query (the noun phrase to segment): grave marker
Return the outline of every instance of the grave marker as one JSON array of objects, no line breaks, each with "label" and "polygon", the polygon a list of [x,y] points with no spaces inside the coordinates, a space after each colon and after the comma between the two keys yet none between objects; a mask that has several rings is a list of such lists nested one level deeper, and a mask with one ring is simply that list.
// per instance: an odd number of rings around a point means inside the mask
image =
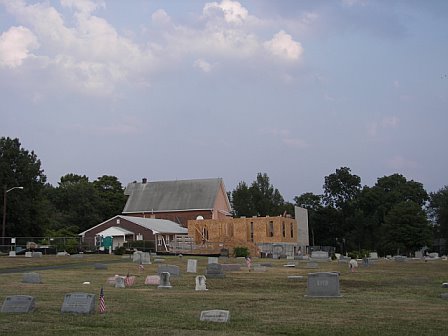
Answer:
[{"label": "grave marker", "polygon": [[229,321],[230,316],[230,312],[226,310],[207,310],[205,311],[201,311],[200,320],[201,321],[216,322],[220,322],[224,323]]},{"label": "grave marker", "polygon": [[28,313],[34,311],[35,307],[35,302],[34,297],[25,295],[15,295],[13,296],[7,296],[4,301],[1,310],[2,313]]},{"label": "grave marker", "polygon": [[199,275],[195,277],[196,285],[195,290],[198,291],[207,291],[208,289],[206,287],[206,277],[203,275]]},{"label": "grave marker", "polygon": [[24,273],[23,276],[22,282],[25,283],[38,284],[42,283],[41,277],[39,273]]},{"label": "grave marker", "polygon": [[221,264],[222,268],[223,271],[228,272],[240,271],[241,269],[241,264]]},{"label": "grave marker", "polygon": [[105,264],[98,263],[94,264],[94,269],[97,270],[107,270],[107,268],[108,268],[106,264]]},{"label": "grave marker", "polygon": [[225,276],[225,274],[223,272],[222,265],[217,263],[210,263],[212,264],[208,264],[206,268],[206,276],[209,278],[224,278]]},{"label": "grave marker", "polygon": [[159,265],[157,274],[158,273],[160,275],[164,272],[169,272],[171,277],[172,276],[174,277],[178,277],[181,275],[179,267],[175,265]]},{"label": "grave marker", "polygon": [[63,304],[61,310],[62,313],[69,313],[88,314],[94,312],[95,308],[95,294],[91,294],[87,293],[78,292],[76,293],[70,293],[65,295]]},{"label": "grave marker", "polygon": [[160,285],[160,276],[158,275],[152,275],[148,276],[147,276],[145,280],[145,285]]},{"label": "grave marker", "polygon": [[219,258],[217,257],[208,257],[208,264],[216,263],[217,265],[219,262]]},{"label": "grave marker", "polygon": [[319,272],[315,273],[308,273],[307,293],[306,297],[341,297],[339,286],[339,274],[331,272]]},{"label": "grave marker", "polygon": [[121,276],[116,276],[115,279],[115,288],[123,288],[127,287],[125,285],[125,278]]},{"label": "grave marker", "polygon": [[188,259],[187,264],[187,273],[197,273],[197,260],[195,259]]},{"label": "grave marker", "polygon": [[160,275],[160,286],[159,284],[158,288],[172,288],[171,284],[170,283],[170,273],[168,272],[162,272]]}]

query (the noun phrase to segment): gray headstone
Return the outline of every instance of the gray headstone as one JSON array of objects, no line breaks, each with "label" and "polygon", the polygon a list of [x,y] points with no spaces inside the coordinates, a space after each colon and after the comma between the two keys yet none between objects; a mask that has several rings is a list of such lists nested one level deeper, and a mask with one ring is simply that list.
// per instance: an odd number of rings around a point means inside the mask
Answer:
[{"label": "gray headstone", "polygon": [[291,275],[287,277],[289,279],[287,280],[296,281],[301,280],[305,277],[297,275],[296,275]]},{"label": "gray headstone", "polygon": [[156,258],[158,259],[154,259],[154,263],[164,263],[165,261],[165,259]]},{"label": "gray headstone", "polygon": [[1,310],[2,313],[25,313],[32,312],[35,308],[35,302],[34,297],[30,296],[22,295],[17,295],[13,296],[7,296],[4,301]]},{"label": "gray headstone", "polygon": [[171,284],[170,283],[170,273],[168,272],[162,272],[160,275],[160,286],[159,284],[158,288],[172,288]]},{"label": "gray headstone", "polygon": [[32,252],[25,252],[25,257],[30,258],[32,257]]},{"label": "gray headstone", "polygon": [[179,267],[175,265],[159,265],[157,274],[161,275],[161,273],[166,272],[170,273],[170,276],[174,277],[178,277],[181,275]]},{"label": "gray headstone", "polygon": [[222,269],[224,272],[228,272],[241,271],[241,264],[221,264],[222,268]]},{"label": "gray headstone", "polygon": [[228,322],[230,317],[230,312],[226,310],[208,310],[206,311],[201,311],[200,320],[200,321],[217,322]]},{"label": "gray headstone", "polygon": [[25,283],[39,284],[43,282],[39,273],[24,273],[23,276],[22,282]]},{"label": "gray headstone", "polygon": [[307,297],[341,297],[339,286],[339,274],[331,272],[319,272],[315,273],[308,273],[307,293]]},{"label": "gray headstone", "polygon": [[99,263],[95,263],[97,264],[94,264],[94,269],[97,270],[107,270],[107,268],[108,268],[106,264]]},{"label": "gray headstone", "polygon": [[217,263],[218,265],[219,261],[219,258],[217,257],[208,257],[208,264]]},{"label": "gray headstone", "polygon": [[61,310],[62,313],[69,313],[88,314],[94,312],[95,308],[95,294],[91,294],[87,293],[78,292],[76,293],[70,293],[65,295],[63,304]]},{"label": "gray headstone", "polygon": [[57,252],[56,256],[58,257],[63,256],[68,256],[69,254],[65,251],[61,252]]},{"label": "gray headstone", "polygon": [[16,257],[16,251],[9,251],[9,257]]},{"label": "gray headstone", "polygon": [[319,268],[319,267],[318,263],[314,262],[308,262],[306,267],[309,268]]},{"label": "gray headstone", "polygon": [[207,278],[224,278],[225,276],[224,271],[223,273],[222,265],[217,263],[211,263],[213,264],[208,264],[206,268],[206,274]]},{"label": "gray headstone", "polygon": [[378,259],[378,253],[376,252],[370,252],[369,254],[369,258],[372,259]]},{"label": "gray headstone", "polygon": [[43,256],[42,252],[32,252],[32,256],[33,258],[37,257],[39,258]]},{"label": "gray headstone", "polygon": [[448,293],[443,293],[439,296],[443,299],[447,299],[448,301]]},{"label": "gray headstone", "polygon": [[188,259],[187,264],[187,273],[196,273],[197,271],[197,260],[195,259]]},{"label": "gray headstone", "polygon": [[394,260],[397,262],[403,262],[407,261],[407,257],[405,256],[394,256]]},{"label": "gray headstone", "polygon": [[115,288],[123,288],[127,287],[125,285],[125,278],[121,276],[116,276],[115,279]]},{"label": "gray headstone", "polygon": [[198,291],[207,291],[208,289],[206,287],[206,277],[203,275],[197,275],[195,279],[196,283],[195,290]]},{"label": "gray headstone", "polygon": [[328,260],[329,256],[327,251],[312,251],[311,256],[312,259],[327,260]]}]

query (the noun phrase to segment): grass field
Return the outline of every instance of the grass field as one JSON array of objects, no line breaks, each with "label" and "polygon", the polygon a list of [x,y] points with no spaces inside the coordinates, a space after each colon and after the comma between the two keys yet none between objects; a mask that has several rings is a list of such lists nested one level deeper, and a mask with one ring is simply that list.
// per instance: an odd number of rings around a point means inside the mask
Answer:
[{"label": "grass field", "polygon": [[[179,265],[182,273],[180,278],[171,278],[172,289],[159,289],[155,286],[144,286],[145,276],[157,274],[157,264],[145,265],[145,270],[139,274],[137,265],[119,256],[105,255],[85,255],[84,258],[45,256],[41,258],[0,257],[0,305],[9,295],[29,295],[35,297],[36,309],[33,313],[22,314],[0,313],[0,335],[236,335],[448,335],[448,300],[440,299],[440,294],[448,291],[441,286],[443,282],[448,282],[448,261],[439,260],[428,262],[412,260],[402,263],[382,259],[370,267],[360,267],[356,273],[350,273],[347,264],[321,263],[319,269],[306,269],[306,263],[299,263],[296,268],[283,267],[285,260],[259,259],[252,262],[272,262],[273,267],[268,267],[266,272],[249,272],[244,267],[241,272],[226,273],[225,279],[207,279],[207,292],[195,292],[195,274],[186,273],[187,257],[164,257],[167,264]],[[79,292],[94,293],[97,298],[103,285],[107,310],[106,314],[77,315],[60,313],[65,293]],[[306,274],[319,271],[340,271],[340,286],[342,298],[306,298]],[[226,323],[200,322],[199,317],[201,310],[222,309],[230,311],[230,321]],[[125,275],[129,273],[137,276],[136,285],[130,288],[120,289],[106,284],[106,279],[116,274]],[[57,265],[69,265],[59,269],[32,270],[42,275],[42,284],[22,284],[23,272],[31,272],[31,268]],[[204,274],[208,258],[195,257],[198,261],[198,274]],[[95,262],[110,263],[107,270],[95,270],[93,266]],[[304,275],[303,280],[289,281],[287,275]],[[245,263],[231,258],[220,260],[220,263]],[[7,273],[14,268],[16,273]],[[82,285],[87,280],[91,285]]]}]

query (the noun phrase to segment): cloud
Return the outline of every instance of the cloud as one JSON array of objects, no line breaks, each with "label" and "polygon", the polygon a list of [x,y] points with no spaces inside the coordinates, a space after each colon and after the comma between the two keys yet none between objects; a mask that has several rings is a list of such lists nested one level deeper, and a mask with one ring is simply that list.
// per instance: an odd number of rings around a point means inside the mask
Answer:
[{"label": "cloud", "polygon": [[225,21],[230,24],[242,24],[248,17],[248,10],[239,3],[239,2],[227,0],[223,0],[221,3],[214,2],[210,3],[206,3],[203,9],[203,14],[205,17],[214,18],[218,17],[222,15]]},{"label": "cloud", "polygon": [[165,26],[171,24],[171,19],[170,17],[165,10],[161,9],[159,9],[153,13],[151,17],[153,23],[163,26]]},{"label": "cloud", "polygon": [[270,129],[264,129],[260,130],[261,133],[273,136],[273,137],[278,139],[283,143],[289,147],[292,147],[297,149],[301,149],[308,148],[309,144],[305,141],[301,139],[292,136],[290,130],[286,129],[281,129],[274,128]]},{"label": "cloud", "polygon": [[290,60],[298,60],[303,53],[303,49],[300,43],[293,40],[291,35],[288,34],[283,31],[281,31],[274,35],[273,39],[264,43],[264,47],[273,55],[283,59]]},{"label": "cloud", "polygon": [[73,8],[79,12],[86,14],[90,14],[98,8],[102,7],[105,8],[106,6],[104,2],[105,1],[101,1],[81,0],[60,0],[62,6],[69,8]]},{"label": "cloud", "polygon": [[30,57],[30,51],[39,47],[39,44],[36,36],[28,29],[22,26],[17,27],[12,27],[7,31],[0,35],[0,66],[4,66],[12,68],[20,66],[26,58]]},{"label": "cloud", "polygon": [[387,161],[387,164],[389,167],[398,171],[411,168],[415,168],[417,165],[416,161],[409,160],[400,155],[396,155]]},{"label": "cloud", "polygon": [[376,137],[377,136],[379,131],[382,130],[386,129],[395,128],[399,126],[400,120],[398,117],[394,116],[385,116],[379,121],[375,121],[370,123],[367,127],[367,131],[368,135],[372,137]]},{"label": "cloud", "polygon": [[197,59],[194,63],[194,67],[199,69],[206,73],[208,73],[212,70],[213,66],[213,65],[206,61],[202,59]]}]

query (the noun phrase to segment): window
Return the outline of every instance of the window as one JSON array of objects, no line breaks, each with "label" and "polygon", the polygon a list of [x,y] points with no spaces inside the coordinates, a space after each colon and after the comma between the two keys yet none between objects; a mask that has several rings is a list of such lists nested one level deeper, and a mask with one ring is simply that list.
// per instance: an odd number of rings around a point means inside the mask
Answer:
[{"label": "window", "polygon": [[254,224],[252,221],[250,224],[250,241],[253,242],[254,242]]},{"label": "window", "polygon": [[159,235],[157,236],[158,246],[162,246],[163,241],[162,243],[162,237]]},{"label": "window", "polygon": [[282,222],[282,235],[285,239],[286,235],[286,231],[285,222]]},{"label": "window", "polygon": [[290,224],[291,238],[294,238],[294,227],[293,223]]},{"label": "window", "polygon": [[268,237],[273,237],[274,235],[274,225],[273,221],[269,221],[268,228]]}]

